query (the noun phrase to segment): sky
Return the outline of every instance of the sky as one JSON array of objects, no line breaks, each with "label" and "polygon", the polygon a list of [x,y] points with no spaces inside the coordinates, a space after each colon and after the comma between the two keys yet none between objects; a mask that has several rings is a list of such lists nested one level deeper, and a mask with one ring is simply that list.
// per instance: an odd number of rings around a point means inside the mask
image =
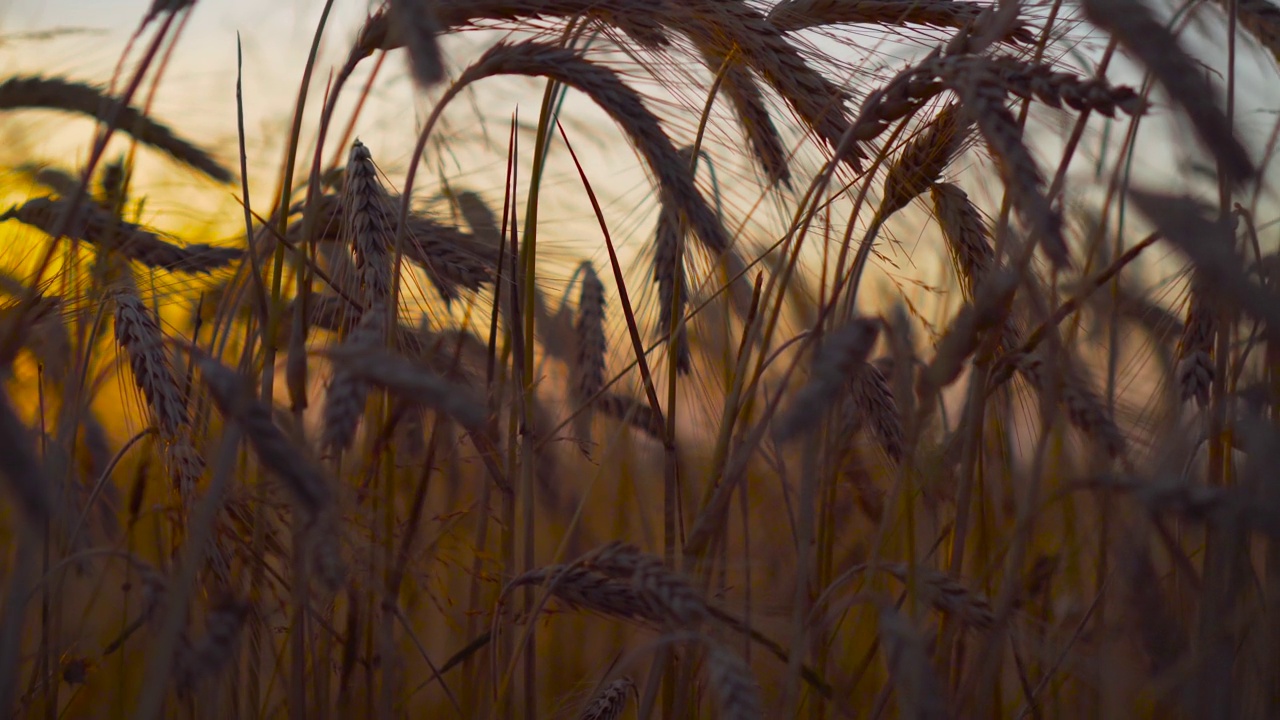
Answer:
[{"label": "sky", "polygon": [[[152,114],[234,166],[237,160],[235,80],[237,33],[243,46],[246,137],[250,161],[251,195],[257,208],[271,203],[298,84],[323,2],[319,0],[199,0],[153,100]],[[0,0],[0,74],[37,72],[102,83],[110,80],[112,70],[152,0]],[[500,202],[507,121],[518,103],[527,125],[535,118],[541,86],[528,80],[486,80],[476,96],[459,99],[440,136],[468,138],[470,155],[430,151],[422,169],[425,193],[439,188],[432,180],[443,175]],[[612,229],[619,238],[642,243],[653,222],[652,193],[635,157],[612,123],[579,97],[570,96],[569,130],[604,199]],[[369,147],[393,184],[402,180],[415,134],[430,108],[431,96],[415,92],[405,78],[404,52],[390,53],[355,133]],[[140,172],[157,199],[152,206],[159,226],[206,222],[234,228],[236,188],[216,187],[153,153],[140,154]],[[49,113],[10,114],[0,126],[0,163],[18,157],[83,161],[94,129],[90,123]],[[548,230],[568,237],[563,254],[582,254],[573,237],[589,237],[587,254],[602,260],[597,232],[572,166],[561,165],[544,200]],[[362,0],[337,0],[327,29],[309,104],[310,114],[318,110],[329,74],[342,62],[370,5]],[[1280,100],[1273,67],[1266,55],[1251,54],[1261,71],[1240,73],[1239,118],[1253,136],[1265,138],[1276,121]],[[1134,166],[1154,179],[1177,180],[1193,147],[1170,140],[1168,134],[1146,131]],[[448,37],[445,48],[455,71],[495,38],[475,32]],[[1054,133],[1065,134],[1071,120],[1064,115],[1045,124],[1045,159],[1054,159]],[[1210,20],[1192,26],[1203,45],[1222,31]],[[62,28],[81,31],[43,40],[23,36]],[[731,152],[742,144],[731,130],[718,137]],[[744,190],[737,206],[749,207],[760,195]],[[357,74],[344,97],[353,97],[367,75]],[[689,110],[697,109],[701,97],[676,98]],[[902,63],[890,54],[882,61],[890,72]],[[654,106],[667,119],[680,110],[669,106]],[[676,132],[689,128],[688,120],[668,123]],[[729,168],[722,175],[730,181],[739,170]]]},{"label": "sky", "polygon": [[[295,100],[323,3],[319,0],[199,0],[150,106],[152,116],[174,127],[233,167],[238,162],[235,88],[237,33],[243,48],[244,98],[251,195],[257,208],[273,200]],[[0,0],[0,74],[38,73],[106,84],[151,0]],[[432,180],[442,175],[500,202],[510,113],[519,106],[526,126],[536,118],[542,85],[533,80],[496,78],[479,84],[475,93],[456,100],[435,136],[471,141],[451,144],[448,152],[428,153],[421,186],[430,194],[439,188]],[[415,91],[407,79],[404,52],[389,53],[354,134],[369,147],[393,186],[402,180],[417,133],[431,108],[431,95]],[[605,202],[631,205],[611,214],[625,237],[650,222],[649,213],[630,212],[652,196],[635,156],[609,120],[582,99],[570,97],[566,124],[577,149],[602,185]],[[139,174],[154,197],[157,225],[199,222],[199,217],[172,217],[222,211],[222,218],[237,216],[236,188],[214,187],[155,153],[139,153]],[[12,113],[0,125],[0,164],[18,157],[84,161],[95,127],[85,121],[53,113]],[[328,24],[310,94],[302,146],[313,147],[315,122],[330,75],[342,64],[370,5],[360,0],[337,0]],[[589,234],[595,222],[585,203],[559,202],[569,196],[553,193],[546,196],[545,211],[553,231]],[[456,70],[495,39],[494,33],[468,32],[446,38],[446,53]],[[377,57],[366,60],[343,94],[349,111]],[[54,29],[77,30],[51,38],[30,39],[25,33],[46,33]],[[578,180],[563,167],[552,178],[559,183]],[[331,134],[325,157],[333,157],[336,141]],[[350,114],[339,109],[342,126]]]}]

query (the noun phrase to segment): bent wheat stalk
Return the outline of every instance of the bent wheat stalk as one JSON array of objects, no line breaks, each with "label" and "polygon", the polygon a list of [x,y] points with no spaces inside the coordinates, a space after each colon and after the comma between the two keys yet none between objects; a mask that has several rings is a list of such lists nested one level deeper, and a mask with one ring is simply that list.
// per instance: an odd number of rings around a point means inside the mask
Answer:
[{"label": "bent wheat stalk", "polygon": [[217,162],[205,151],[178,137],[167,127],[149,118],[139,109],[129,105],[122,105],[119,100],[108,95],[103,89],[87,84],[63,79],[34,76],[18,76],[0,83],[0,110],[45,109],[79,113],[104,122],[114,118],[117,127],[143,143],[164,152],[180,162],[193,168],[221,184],[232,181],[232,173]]}]

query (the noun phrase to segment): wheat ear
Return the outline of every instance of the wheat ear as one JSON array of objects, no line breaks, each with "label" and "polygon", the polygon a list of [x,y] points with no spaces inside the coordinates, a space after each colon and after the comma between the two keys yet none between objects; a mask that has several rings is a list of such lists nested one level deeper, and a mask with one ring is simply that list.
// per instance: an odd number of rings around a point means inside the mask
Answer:
[{"label": "wheat ear", "polygon": [[842,386],[866,360],[879,335],[880,325],[878,321],[870,318],[858,318],[828,334],[814,357],[810,380],[795,394],[789,409],[777,420],[776,431],[778,439],[790,439],[818,424],[831,399],[838,396]]},{"label": "wheat ear", "polygon": [[460,86],[489,76],[507,74],[549,77],[587,94],[619,124],[645,159],[659,186],[663,204],[679,210],[687,220],[691,229],[709,250],[718,255],[730,247],[730,238],[715,212],[696,188],[688,163],[682,161],[679,153],[663,130],[657,117],[650,112],[636,92],[622,81],[614,71],[589,61],[573,51],[538,42],[529,41],[515,44],[501,43],[489,49],[479,60],[464,71],[457,82]]},{"label": "wheat ear", "polygon": [[195,244],[182,247],[166,242],[154,233],[139,226],[117,218],[95,204],[86,204],[73,209],[67,199],[43,197],[30,199],[22,205],[13,207],[0,216],[0,220],[15,219],[49,233],[59,226],[59,219],[63,213],[70,213],[73,220],[64,231],[64,236],[77,238],[150,267],[185,273],[208,273],[227,266],[239,259],[243,253],[238,249]]},{"label": "wheat ear", "polygon": [[1198,63],[1183,50],[1175,36],[1153,16],[1149,8],[1139,0],[1081,0],[1085,16],[1091,22],[1106,31],[1149,70],[1170,96],[1183,110],[1202,141],[1219,162],[1225,175],[1235,183],[1255,177],[1257,169],[1245,148],[1236,136],[1230,121],[1221,108],[1216,94]]},{"label": "wheat ear", "polygon": [[238,425],[263,466],[279,478],[301,508],[313,519],[330,511],[334,502],[334,491],[323,470],[306,449],[291,440],[273,421],[271,407],[259,400],[241,377],[219,362],[201,353],[194,353],[204,382],[214,403],[225,417]]},{"label": "wheat ear", "polygon": [[1199,406],[1204,407],[1208,405],[1210,389],[1215,375],[1213,358],[1216,331],[1215,310],[1199,274],[1193,271],[1186,317],[1176,351],[1176,376],[1182,401],[1195,399]]},{"label": "wheat ear", "polygon": [[[688,290],[683,263],[683,229],[676,213],[661,208],[655,232],[655,249],[653,270],[654,280],[658,286],[658,298],[659,308],[658,331],[663,334],[669,333],[674,321],[684,315],[684,309],[688,299]],[[687,373],[692,365],[687,334],[687,324],[677,326],[674,336],[668,338],[669,351],[676,354],[677,369],[682,373]]]},{"label": "wheat ear", "polygon": [[171,442],[183,434],[189,423],[187,408],[178,382],[169,363],[164,347],[164,337],[157,319],[138,296],[131,283],[126,283],[114,289],[109,295],[115,306],[115,333],[117,341],[129,359],[135,383],[146,399],[157,428],[164,439]]},{"label": "wheat ear", "polygon": [[[360,420],[364,413],[368,391],[368,383],[348,368],[340,367],[334,370],[326,395],[322,421],[321,446],[331,452],[340,452],[349,449],[354,439]],[[387,311],[382,305],[373,305],[364,311],[355,329],[343,341],[344,346],[356,351],[380,347],[384,340]]]},{"label": "wheat ear", "polygon": [[1021,128],[1006,104],[1006,93],[998,78],[980,58],[958,57],[939,64],[940,74],[949,87],[959,95],[963,106],[978,128],[996,161],[1006,188],[1014,205],[1048,257],[1060,268],[1070,267],[1070,253],[1063,232],[1063,219],[1044,193],[1045,181],[1039,168],[1023,140]]},{"label": "wheat ear", "polygon": [[355,259],[367,305],[379,304],[385,307],[391,302],[394,277],[392,240],[395,236],[390,200],[378,179],[378,172],[368,148],[357,139],[353,145],[349,154],[341,203],[345,233]]},{"label": "wheat ear", "polygon": [[232,181],[232,173],[214,160],[207,152],[176,136],[170,128],[149,118],[140,109],[127,105],[121,105],[119,100],[110,96],[101,88],[89,84],[57,78],[33,76],[17,76],[0,83],[0,110],[47,109],[78,113],[106,122],[114,118],[116,127],[145,144],[164,152],[179,161],[221,183]]},{"label": "wheat ear", "polygon": [[864,362],[852,375],[851,382],[853,409],[865,423],[885,454],[895,463],[901,462],[905,451],[904,433],[901,416],[890,385],[885,376],[874,364]]},{"label": "wheat ear", "polygon": [[579,716],[579,720],[618,720],[625,709],[628,699],[635,694],[635,686],[633,680],[629,677],[624,676],[605,685]]},{"label": "wheat ear", "polygon": [[[977,3],[952,0],[786,0],[775,5],[768,17],[780,29],[792,31],[827,25],[850,24],[875,24],[891,26],[914,25],[962,30],[969,27],[979,19],[985,6]],[[1005,40],[1018,43],[1034,43],[1034,35],[1024,22],[1019,21],[1014,23],[1005,36]]]},{"label": "wheat ear", "polygon": [[957,104],[952,103],[939,112],[904,149],[886,173],[879,216],[882,220],[905,207],[939,180],[943,172],[963,146],[970,132],[971,122]]},{"label": "wheat ear", "polygon": [[444,75],[443,63],[437,36],[440,30],[434,0],[390,0],[389,6],[390,10],[391,28],[401,34],[408,49],[412,74],[419,85],[428,86],[443,80]]}]

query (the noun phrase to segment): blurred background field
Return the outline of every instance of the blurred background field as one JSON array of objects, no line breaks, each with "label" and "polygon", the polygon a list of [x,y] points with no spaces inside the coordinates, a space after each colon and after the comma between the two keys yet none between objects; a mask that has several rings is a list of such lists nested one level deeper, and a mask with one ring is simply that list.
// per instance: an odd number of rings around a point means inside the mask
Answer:
[{"label": "blurred background field", "polygon": [[[1280,526],[1275,209],[1272,158],[1280,131],[1280,7],[1263,0],[1171,4],[1160,0],[784,0],[446,0],[226,2],[7,1],[0,14],[0,359],[6,374],[0,409],[0,712],[17,717],[993,717],[1274,717],[1280,710]],[[116,112],[121,96],[165,133]]]}]

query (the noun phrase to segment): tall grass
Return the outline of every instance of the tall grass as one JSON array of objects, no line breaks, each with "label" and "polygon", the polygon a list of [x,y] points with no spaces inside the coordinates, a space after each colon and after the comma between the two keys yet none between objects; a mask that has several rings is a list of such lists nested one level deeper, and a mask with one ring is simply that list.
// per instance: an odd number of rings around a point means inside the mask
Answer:
[{"label": "tall grass", "polygon": [[[17,159],[36,190],[0,216],[29,259],[0,276],[0,359],[6,374],[0,398],[0,581],[0,713],[26,717],[1168,717],[1280,716],[1280,491],[1280,310],[1267,171],[1276,133],[1239,117],[1238,79],[1274,81],[1280,7],[1258,0],[1170,8],[1153,1],[782,0],[391,0],[368,17],[321,97],[312,97],[332,2],[326,2],[303,75],[269,208],[249,203],[270,180],[252,176],[241,107],[239,173],[146,108],[196,2],[154,3],[107,86],[31,74],[0,83],[0,111],[55,110],[91,118],[98,128],[83,166]],[[136,154],[156,151],[238,197],[245,209],[234,239],[178,238],[150,225],[145,184],[131,182]],[[355,138],[368,121],[353,78],[384,55],[400,56],[427,111],[413,147],[378,147]],[[507,118],[502,187],[482,187],[438,158],[480,153],[449,128],[472,113]],[[652,191],[626,208],[587,148],[626,142]],[[1173,161],[1140,155],[1161,142],[1206,169],[1178,178],[1143,171]],[[536,111],[483,88],[504,76],[544,91]],[[551,206],[571,208],[582,239],[568,252]],[[1226,41],[1218,49],[1188,38],[1207,27]],[[112,136],[130,138],[126,156],[107,157]],[[410,157],[402,176],[379,159]]]}]

